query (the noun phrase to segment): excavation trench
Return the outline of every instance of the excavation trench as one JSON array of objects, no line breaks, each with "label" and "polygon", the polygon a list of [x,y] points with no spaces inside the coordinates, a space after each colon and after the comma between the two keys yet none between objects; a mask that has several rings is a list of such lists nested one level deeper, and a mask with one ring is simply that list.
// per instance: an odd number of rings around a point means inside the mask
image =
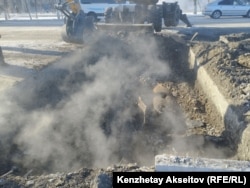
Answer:
[{"label": "excavation trench", "polygon": [[214,106],[196,83],[197,76],[189,66],[189,45],[180,37],[157,34],[153,36],[142,35],[138,33],[134,34],[118,33],[118,35],[96,36],[97,40],[85,47],[68,55],[57,62],[41,70],[31,78],[27,78],[10,89],[0,98],[6,110],[1,121],[9,127],[2,131],[0,146],[3,152],[0,153],[0,173],[4,174],[14,166],[19,167],[17,173],[24,174],[31,169],[36,173],[48,173],[60,171],[70,171],[81,167],[94,168],[99,168],[114,164],[125,163],[135,163],[148,166],[153,165],[155,155],[165,153],[214,158],[228,158],[234,155],[234,150],[223,136],[224,127],[221,121],[221,117],[216,112]]}]

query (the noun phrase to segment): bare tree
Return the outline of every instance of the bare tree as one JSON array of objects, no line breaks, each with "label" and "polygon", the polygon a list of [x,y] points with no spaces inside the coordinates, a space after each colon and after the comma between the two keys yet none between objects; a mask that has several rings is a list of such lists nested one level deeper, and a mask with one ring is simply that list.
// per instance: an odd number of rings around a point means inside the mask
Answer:
[{"label": "bare tree", "polygon": [[8,2],[10,1],[4,0],[4,4],[3,7],[4,5],[4,10],[5,20],[8,20],[10,16],[9,15],[9,3]]},{"label": "bare tree", "polygon": [[30,19],[31,21],[32,19],[32,17],[30,11],[29,6],[27,2],[27,0],[24,0],[27,12],[28,12]]},{"label": "bare tree", "polygon": [[35,6],[36,18],[38,18],[37,11],[37,0],[35,0]]}]

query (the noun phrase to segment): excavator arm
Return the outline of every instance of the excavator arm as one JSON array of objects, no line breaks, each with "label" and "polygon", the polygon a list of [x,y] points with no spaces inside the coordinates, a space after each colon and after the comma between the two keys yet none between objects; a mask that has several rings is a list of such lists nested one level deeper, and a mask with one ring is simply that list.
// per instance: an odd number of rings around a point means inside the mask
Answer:
[{"label": "excavator arm", "polygon": [[72,14],[75,15],[79,14],[81,10],[81,6],[80,5],[79,0],[67,0],[64,2],[61,1],[63,0],[60,0],[58,4],[55,4],[55,8],[61,12],[66,16],[64,17],[70,18]]},{"label": "excavator arm", "polygon": [[84,37],[87,38],[85,37],[91,36],[92,32],[94,29],[93,17],[91,17],[87,16],[81,8],[79,0],[66,0],[63,2],[60,0],[58,4],[55,5],[55,8],[64,14],[65,18],[65,24],[63,28],[62,35],[63,40],[67,42],[79,43],[83,43],[84,41]]}]

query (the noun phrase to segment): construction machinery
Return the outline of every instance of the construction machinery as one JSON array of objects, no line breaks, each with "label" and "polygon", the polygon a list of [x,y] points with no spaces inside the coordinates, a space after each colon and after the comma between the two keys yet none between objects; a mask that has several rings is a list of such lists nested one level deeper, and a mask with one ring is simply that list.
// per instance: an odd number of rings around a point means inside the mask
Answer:
[{"label": "construction machinery", "polygon": [[58,4],[55,5],[55,8],[60,11],[65,15],[65,23],[63,36],[63,40],[67,42],[84,42],[84,40],[89,38],[95,30],[111,30],[119,28],[121,30],[145,30],[151,32],[161,32],[163,23],[164,23],[166,27],[177,26],[180,19],[190,27],[191,26],[185,14],[184,16],[177,2],[170,3],[168,2],[164,2],[160,5],[157,0],[135,0],[131,1],[117,0],[117,5],[112,7],[107,8],[104,13],[104,23],[96,22],[94,18],[86,15],[81,7],[79,0],[66,0],[63,4],[60,0]]},{"label": "construction machinery", "polygon": [[155,32],[160,32],[162,29],[162,20],[163,20],[166,27],[175,26],[177,26],[181,17],[182,12],[177,2],[172,3],[166,2],[161,3],[163,4],[158,4],[158,0],[133,0],[134,4],[122,4],[115,7],[110,7],[106,10],[105,15],[105,19],[106,23],[119,23],[148,24],[152,24],[153,28]]},{"label": "construction machinery", "polygon": [[78,0],[67,0],[63,2],[61,1],[63,0],[59,0],[58,4],[55,4],[55,8],[61,12],[62,12],[65,17],[64,20],[64,24],[62,33],[62,37],[65,42],[67,42],[82,43],[84,38],[87,38],[88,35],[92,35],[92,34],[94,30],[94,21],[92,16],[87,16],[82,9]]}]

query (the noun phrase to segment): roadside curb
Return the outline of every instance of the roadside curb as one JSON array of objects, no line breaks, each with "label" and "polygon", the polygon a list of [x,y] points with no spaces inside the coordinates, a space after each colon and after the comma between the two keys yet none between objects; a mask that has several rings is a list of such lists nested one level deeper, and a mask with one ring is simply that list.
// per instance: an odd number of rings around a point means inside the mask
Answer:
[{"label": "roadside curb", "polygon": [[223,95],[219,90],[219,89],[213,80],[209,75],[204,67],[199,65],[203,62],[199,62],[196,57],[194,52],[190,48],[189,61],[189,65],[191,69],[196,72],[197,79],[198,83],[201,87],[208,98],[214,105],[220,116],[223,124],[227,133],[227,138],[229,142],[234,144],[238,148],[237,153],[237,158],[240,160],[250,160],[250,125],[243,121],[240,121],[239,114],[233,109],[232,105]]},{"label": "roadside curb", "polygon": [[190,48],[189,55],[189,68],[195,72],[198,83],[201,87],[208,98],[215,106],[219,116],[220,116],[223,124],[227,130],[229,137],[228,139],[235,144],[238,149],[237,151],[236,158],[239,160],[218,159],[214,159],[198,157],[192,157],[176,156],[165,154],[155,156],[155,172],[175,172],[180,171],[189,172],[193,172],[197,171],[202,172],[210,171],[214,172],[237,171],[250,171],[250,124],[244,123],[241,120],[240,122],[237,114],[230,103],[220,91],[218,87],[203,66],[200,66],[202,62],[198,62],[195,54]]}]

